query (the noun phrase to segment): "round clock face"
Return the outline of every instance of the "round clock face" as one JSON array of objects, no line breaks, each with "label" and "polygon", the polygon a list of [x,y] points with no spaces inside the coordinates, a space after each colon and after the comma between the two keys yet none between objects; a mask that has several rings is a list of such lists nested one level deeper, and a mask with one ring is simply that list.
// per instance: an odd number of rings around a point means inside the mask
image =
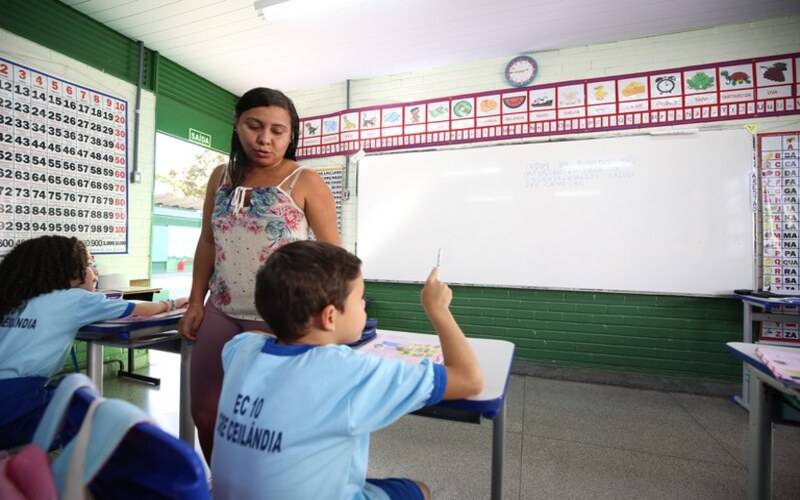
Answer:
[{"label": "round clock face", "polygon": [[534,59],[528,56],[517,56],[509,61],[505,69],[505,77],[508,83],[513,86],[520,87],[528,85],[533,81],[537,73],[538,66]]}]

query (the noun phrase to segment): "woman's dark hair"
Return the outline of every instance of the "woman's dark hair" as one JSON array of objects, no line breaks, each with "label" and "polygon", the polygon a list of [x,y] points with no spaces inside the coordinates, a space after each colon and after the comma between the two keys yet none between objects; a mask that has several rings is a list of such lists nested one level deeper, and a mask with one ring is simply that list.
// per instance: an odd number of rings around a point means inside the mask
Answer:
[{"label": "woman's dark hair", "polygon": [[257,273],[255,287],[255,303],[258,313],[270,326],[273,332],[279,339],[289,342],[304,336],[313,315],[330,305],[343,312],[346,299],[352,288],[352,283],[360,274],[361,259],[339,247],[325,242],[303,240],[287,244],[273,252]]},{"label": "woman's dark hair", "polygon": [[81,282],[85,281],[88,258],[84,244],[76,238],[53,235],[26,240],[16,245],[0,262],[0,320],[25,305],[28,300],[43,294],[57,290],[71,288],[71,281],[77,279]]},{"label": "woman's dark hair", "polygon": [[[290,143],[285,153],[284,158],[292,160],[296,160],[296,152],[299,141],[299,117],[292,101],[284,94],[277,90],[261,87],[257,87],[248,91],[238,99],[235,109],[235,122],[245,112],[256,107],[276,106],[284,109],[289,113],[291,124],[291,138]],[[231,141],[231,145],[228,166],[228,178],[234,187],[239,185],[243,182],[248,164],[248,160],[237,133],[234,125]]]}]

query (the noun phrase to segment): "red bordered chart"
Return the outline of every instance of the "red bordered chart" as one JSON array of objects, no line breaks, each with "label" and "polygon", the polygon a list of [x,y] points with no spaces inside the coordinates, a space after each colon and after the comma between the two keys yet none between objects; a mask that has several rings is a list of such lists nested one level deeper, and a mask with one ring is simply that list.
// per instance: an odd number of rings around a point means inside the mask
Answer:
[{"label": "red bordered chart", "polygon": [[0,256],[4,255],[19,241],[46,234],[60,234],[80,238],[94,254],[127,253],[128,193],[127,160],[127,101],[50,75],[0,57]]},{"label": "red bordered chart", "polygon": [[800,170],[798,149],[800,148],[800,131],[759,134],[758,139],[759,168],[762,214],[761,218],[763,247],[762,268],[762,289],[776,293],[790,295],[800,295]]},{"label": "red bordered chart", "polygon": [[631,74],[557,83],[532,87],[498,90],[405,103],[367,107],[301,119],[301,139],[298,157],[305,158],[350,154],[362,148],[367,151],[382,151],[563,134],[573,134],[612,130],[786,115],[800,113],[798,74],[800,54],[796,53]]},{"label": "red bordered chart", "polygon": [[317,168],[316,171],[322,178],[328,186],[334,198],[336,210],[338,227],[341,231],[342,217],[342,205],[344,198],[344,168],[340,166],[334,166],[332,167],[325,167]]},{"label": "red bordered chart", "polygon": [[[761,197],[762,257],[762,288],[777,294],[800,295],[800,152],[800,131],[758,134],[758,154]],[[797,322],[762,322],[761,339],[779,342],[800,343],[800,315]],[[798,307],[785,307],[774,312],[798,313]]]}]

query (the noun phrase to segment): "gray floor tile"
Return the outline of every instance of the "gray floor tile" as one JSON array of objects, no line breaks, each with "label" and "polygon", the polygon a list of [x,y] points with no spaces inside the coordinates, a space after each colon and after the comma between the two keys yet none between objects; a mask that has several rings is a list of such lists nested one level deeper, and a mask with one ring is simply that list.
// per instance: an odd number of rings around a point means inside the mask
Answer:
[{"label": "gray floor tile", "polygon": [[[723,445],[740,464],[746,464],[746,454],[748,423],[748,412],[729,399],[683,394],[671,395],[719,442]],[[800,476],[800,427],[795,426],[773,425],[773,468],[776,480],[784,476]],[[796,497],[800,499],[800,488]]]},{"label": "gray floor tile", "polygon": [[744,467],[731,466],[617,449],[566,441],[523,435],[521,500],[580,499],[605,500],[660,500],[673,499],[732,500],[744,498]]},{"label": "gray floor tile", "polygon": [[180,369],[180,355],[155,351],[150,351],[150,366],[135,372],[157,378],[161,381],[159,386],[154,386],[124,378],[112,377],[106,378],[104,382],[104,395],[126,400],[138,406],[150,414],[159,425],[165,430],[177,437],[179,429]]},{"label": "gray floor tile", "polygon": [[[744,497],[744,452],[746,444],[747,414],[727,399],[512,376],[509,388],[504,483],[504,499],[673,499],[738,499]],[[490,498],[491,422],[475,425],[410,416],[373,435],[369,471],[371,476],[409,476],[429,483],[437,500]],[[140,372],[161,378],[160,388],[112,377],[105,380],[105,396],[125,399],[145,409],[168,433],[178,434],[179,356],[151,351],[151,367]],[[774,499],[797,500],[800,494],[800,428],[776,425],[774,436]]]},{"label": "gray floor tile", "polygon": [[730,465],[737,465],[737,461],[684,410],[670,394],[663,392],[533,378],[526,379],[526,387],[523,432],[530,435],[623,449]]},{"label": "gray floor tile", "polygon": [[748,412],[729,399],[685,394],[673,393],[672,397],[711,435],[726,448],[738,463],[744,465],[744,451],[746,444],[746,437],[748,417]]},{"label": "gray floor tile", "polygon": [[[436,500],[484,500],[489,498],[490,494],[492,432],[490,423],[486,421],[481,425],[453,422],[408,415],[386,429],[372,435],[368,475],[375,477],[400,476],[423,481],[429,485]],[[519,499],[521,434],[507,432],[503,480],[504,498],[510,500]]]}]

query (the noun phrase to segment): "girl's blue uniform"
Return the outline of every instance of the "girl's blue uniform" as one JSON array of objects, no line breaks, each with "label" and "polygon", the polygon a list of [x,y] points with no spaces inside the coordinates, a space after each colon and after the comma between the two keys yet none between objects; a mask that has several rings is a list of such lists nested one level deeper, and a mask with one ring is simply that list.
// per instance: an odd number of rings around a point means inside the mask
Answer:
[{"label": "girl's blue uniform", "polygon": [[72,288],[43,294],[27,301],[21,308],[0,319],[0,402],[0,450],[29,442],[45,408],[51,396],[51,388],[46,387],[47,380],[61,370],[78,330],[82,327],[94,322],[119,318],[129,315],[135,307],[133,303],[123,300],[109,300],[102,293],[90,292],[80,288]]}]

